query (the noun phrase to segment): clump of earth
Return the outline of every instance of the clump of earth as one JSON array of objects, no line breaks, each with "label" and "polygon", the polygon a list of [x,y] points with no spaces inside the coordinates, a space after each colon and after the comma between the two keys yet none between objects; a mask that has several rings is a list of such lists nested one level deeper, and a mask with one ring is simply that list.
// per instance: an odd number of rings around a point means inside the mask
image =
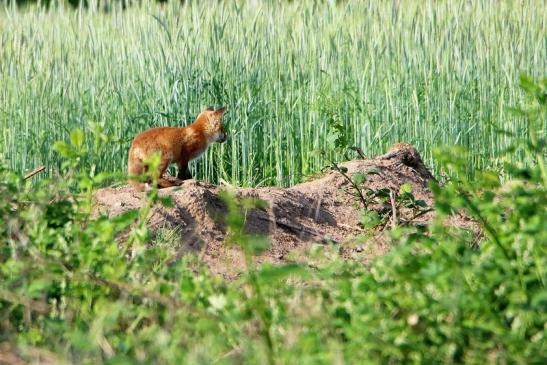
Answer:
[{"label": "clump of earth", "polygon": [[[246,218],[246,230],[250,233],[264,235],[270,240],[270,248],[256,258],[256,262],[283,263],[305,254],[313,245],[338,245],[340,254],[344,257],[368,262],[372,258],[388,251],[390,247],[384,231],[392,222],[371,231],[360,226],[360,220],[363,204],[347,177],[359,173],[366,174],[365,186],[371,190],[388,189],[396,194],[404,184],[411,187],[415,199],[422,200],[430,207],[433,203],[432,195],[428,188],[428,183],[433,177],[422,161],[415,148],[407,144],[397,144],[385,155],[346,162],[339,165],[344,172],[331,170],[309,181],[287,188],[268,187],[248,188],[235,188],[215,185],[195,180],[187,180],[180,187],[161,189],[159,195],[171,197],[175,207],[156,206],[150,217],[148,224],[152,232],[170,231],[176,234],[176,259],[188,253],[195,253],[207,264],[212,272],[228,278],[237,276],[244,268],[244,259],[241,251],[237,246],[225,244],[227,230],[223,220],[228,208],[219,195],[222,190],[233,189],[236,196],[258,198],[267,203],[267,208],[248,210]],[[100,189],[95,196],[97,212],[115,216],[132,209],[141,208],[147,193],[139,192],[128,186]],[[412,224],[425,224],[433,218],[434,212],[429,212],[413,219]],[[376,205],[367,209],[386,209]],[[402,211],[397,215],[402,216],[406,213]]]}]

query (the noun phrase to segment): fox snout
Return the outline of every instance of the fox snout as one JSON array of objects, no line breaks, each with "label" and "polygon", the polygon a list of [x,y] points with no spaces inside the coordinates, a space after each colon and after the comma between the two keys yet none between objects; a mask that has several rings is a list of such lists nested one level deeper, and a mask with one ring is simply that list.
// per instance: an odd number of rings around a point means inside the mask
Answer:
[{"label": "fox snout", "polygon": [[222,143],[226,142],[227,138],[227,134],[225,132],[221,132],[219,135],[217,142],[220,143]]}]

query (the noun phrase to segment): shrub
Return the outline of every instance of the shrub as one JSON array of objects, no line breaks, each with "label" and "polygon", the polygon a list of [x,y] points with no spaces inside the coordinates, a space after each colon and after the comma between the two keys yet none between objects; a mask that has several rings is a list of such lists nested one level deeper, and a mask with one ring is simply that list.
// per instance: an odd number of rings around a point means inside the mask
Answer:
[{"label": "shrub", "polygon": [[[504,171],[514,177],[504,183],[497,172],[484,170],[468,181],[461,156],[447,150],[437,157],[454,175],[445,186],[434,185],[436,219],[425,231],[407,227],[391,230],[393,250],[367,267],[340,259],[331,245],[313,249],[308,260],[317,260],[318,265],[255,266],[251,256],[265,245],[263,239],[246,235],[242,228],[246,211],[260,203],[253,200],[241,201],[225,193],[231,242],[242,245],[248,266],[239,279],[228,283],[211,275],[195,258],[189,256],[173,263],[168,246],[151,244],[146,219],[154,204],[169,204],[152,191],[142,209],[111,218],[92,215],[92,190],[112,176],[91,176],[80,168],[83,136],[76,131],[70,144],[59,143],[56,148],[66,156],[64,179],[47,181],[31,186],[6,168],[0,167],[0,340],[15,345],[24,357],[46,354],[56,363],[108,364],[137,363],[303,363],[544,363],[547,298],[545,284],[547,228],[544,120],[546,112],[546,80],[538,83],[523,77],[520,83],[530,96],[528,106],[514,111],[527,120],[528,135],[514,143],[512,150],[521,149],[527,158],[518,164],[506,163]],[[459,215],[469,218],[479,229],[449,227],[446,219]]]}]

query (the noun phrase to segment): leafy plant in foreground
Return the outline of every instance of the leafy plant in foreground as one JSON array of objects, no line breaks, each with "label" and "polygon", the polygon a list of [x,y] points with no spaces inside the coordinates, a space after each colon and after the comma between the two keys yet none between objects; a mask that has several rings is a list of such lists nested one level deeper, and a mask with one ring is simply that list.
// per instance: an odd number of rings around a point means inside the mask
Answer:
[{"label": "leafy plant in foreground", "polygon": [[[545,146],[534,142],[540,140],[536,134],[546,112],[545,94],[546,84],[542,82],[526,88],[535,111],[532,115],[523,109],[522,114],[527,116],[529,135],[522,141],[517,141],[516,145],[526,150],[529,159],[526,165],[506,165],[510,171],[521,171],[520,179],[501,184],[498,175],[492,171],[478,172],[474,180],[467,180],[464,174],[441,187],[434,185],[436,218],[425,234],[414,230],[393,232],[397,247],[372,265],[371,274],[351,280],[352,303],[357,303],[349,314],[351,319],[344,331],[349,340],[347,351],[379,362],[448,363],[542,363],[545,358],[545,325],[547,318],[547,300],[545,287],[547,258],[544,242],[547,242],[547,191],[542,172],[545,167],[540,157],[545,154]],[[447,223],[461,215],[473,218],[483,235],[478,248],[472,244],[476,241],[476,227],[460,228],[452,227]],[[458,172],[464,162],[456,155],[445,153],[437,157]]]},{"label": "leafy plant in foreground", "polygon": [[[498,171],[481,171],[473,181],[458,173],[446,186],[434,186],[436,219],[425,230],[400,226],[390,231],[392,250],[365,267],[359,262],[341,260],[335,246],[313,245],[308,254],[294,259],[303,265],[275,266],[257,263],[253,256],[265,247],[263,239],[247,233],[244,218],[255,209],[265,209],[258,201],[225,195],[229,243],[240,245],[247,268],[235,281],[226,281],[212,275],[194,258],[187,256],[177,262],[161,244],[152,245],[145,221],[160,199],[152,191],[143,210],[129,212],[115,218],[90,214],[94,188],[107,177],[91,174],[69,155],[63,179],[29,184],[9,170],[0,166],[0,342],[12,344],[25,359],[45,353],[57,363],[94,364],[244,364],[267,363],[286,364],[439,363],[456,364],[511,363],[526,364],[545,363],[545,329],[547,306],[545,283],[547,224],[543,131],[546,83],[523,79],[523,85],[529,92],[528,106],[519,111],[528,123],[528,135],[514,145],[528,156],[521,164],[506,163],[506,168],[515,178],[502,184]],[[437,158],[457,173],[466,160],[447,150]],[[76,131],[70,149],[85,145]],[[413,204],[403,188],[401,204]],[[466,217],[463,225],[451,226],[451,221]]]}]

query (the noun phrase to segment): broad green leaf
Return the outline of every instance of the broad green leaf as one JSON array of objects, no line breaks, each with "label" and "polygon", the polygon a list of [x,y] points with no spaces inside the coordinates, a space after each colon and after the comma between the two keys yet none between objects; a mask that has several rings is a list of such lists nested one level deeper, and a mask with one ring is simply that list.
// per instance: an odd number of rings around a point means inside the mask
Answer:
[{"label": "broad green leaf", "polygon": [[413,189],[411,184],[409,183],[404,183],[404,184],[400,186],[399,190],[399,194],[409,193],[407,194],[409,194],[413,192]]},{"label": "broad green leaf", "polygon": [[370,210],[361,210],[360,215],[359,222],[362,227],[366,229],[371,229],[377,227],[381,222],[380,216],[379,215],[376,211]]},{"label": "broad green leaf", "polygon": [[62,157],[67,158],[72,158],[77,156],[77,154],[73,150],[70,145],[62,141],[56,141],[53,146],[53,150],[60,154]]},{"label": "broad green leaf", "polygon": [[71,132],[70,136],[71,144],[78,150],[82,149],[84,142],[85,136],[83,130],[79,129],[73,129]]},{"label": "broad green leaf", "polygon": [[272,282],[286,278],[288,276],[293,276],[295,275],[300,277],[306,274],[306,270],[303,266],[293,263],[288,264],[276,266],[271,265],[262,267],[258,274],[260,279],[265,282]]}]

